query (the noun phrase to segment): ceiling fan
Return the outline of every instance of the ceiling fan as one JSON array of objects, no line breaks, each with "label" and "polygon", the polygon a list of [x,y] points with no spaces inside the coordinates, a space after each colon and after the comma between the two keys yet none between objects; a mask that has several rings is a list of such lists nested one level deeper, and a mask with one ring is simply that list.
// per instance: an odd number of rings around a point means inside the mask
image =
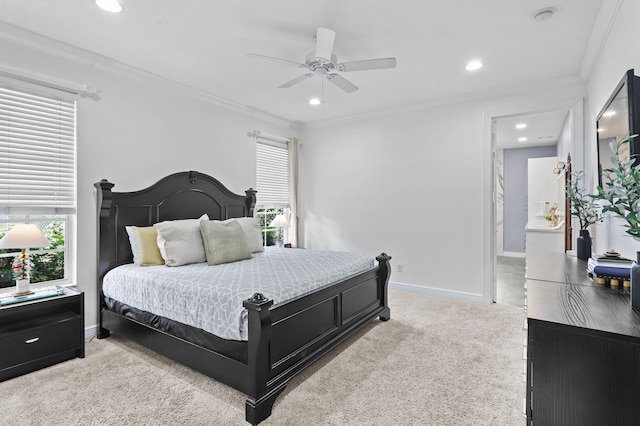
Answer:
[{"label": "ceiling fan", "polygon": [[333,49],[336,33],[330,29],[319,27],[315,38],[316,48],[314,52],[311,52],[307,55],[304,63],[252,53],[248,54],[248,56],[260,59],[264,59],[292,63],[296,65],[300,68],[305,68],[310,72],[302,75],[279,86],[279,88],[287,88],[299,83],[313,76],[320,76],[347,93],[352,93],[359,88],[336,72],[347,72],[396,68],[396,58],[394,57],[354,61],[339,63],[335,54],[333,54]]}]

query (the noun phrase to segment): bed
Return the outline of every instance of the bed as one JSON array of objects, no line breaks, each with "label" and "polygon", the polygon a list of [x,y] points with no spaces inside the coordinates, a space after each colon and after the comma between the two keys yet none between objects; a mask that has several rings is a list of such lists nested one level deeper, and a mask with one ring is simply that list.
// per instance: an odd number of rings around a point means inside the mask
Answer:
[{"label": "bed", "polygon": [[[387,299],[387,287],[390,274],[390,256],[383,253],[376,257],[376,264],[364,270],[330,282],[286,300],[275,299],[268,291],[256,291],[238,303],[246,318],[246,335],[241,338],[224,338],[195,326],[141,309],[104,294],[103,285],[106,273],[125,270],[134,259],[126,226],[148,227],[159,222],[198,218],[205,214],[212,220],[253,217],[257,191],[249,188],[244,195],[232,193],[215,178],[193,170],[169,175],[148,188],[132,192],[113,192],[114,184],[106,180],[95,183],[97,190],[98,224],[97,228],[98,338],[103,339],[114,333],[130,339],[174,360],[201,372],[246,394],[246,420],[254,426],[271,415],[273,404],[290,380],[365,325],[378,318],[385,322],[391,317]],[[307,254],[305,249],[276,249],[275,255],[253,256],[258,260],[271,256]]]}]

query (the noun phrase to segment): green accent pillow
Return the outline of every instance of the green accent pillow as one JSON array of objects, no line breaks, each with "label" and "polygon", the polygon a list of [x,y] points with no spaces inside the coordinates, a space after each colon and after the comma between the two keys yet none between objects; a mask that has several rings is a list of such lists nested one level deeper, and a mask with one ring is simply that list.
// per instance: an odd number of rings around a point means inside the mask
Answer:
[{"label": "green accent pillow", "polygon": [[215,265],[253,258],[245,237],[242,226],[235,220],[225,223],[218,221],[212,221],[202,220],[200,223],[200,231],[203,239],[207,263],[210,265]]}]

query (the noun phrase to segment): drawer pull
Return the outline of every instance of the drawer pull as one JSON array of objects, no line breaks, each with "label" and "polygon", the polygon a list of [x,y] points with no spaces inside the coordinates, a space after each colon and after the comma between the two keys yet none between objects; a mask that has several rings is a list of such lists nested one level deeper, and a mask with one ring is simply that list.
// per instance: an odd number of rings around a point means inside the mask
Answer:
[{"label": "drawer pull", "polygon": [[25,341],[26,344],[29,344],[37,342],[39,339],[39,337],[36,337]]}]

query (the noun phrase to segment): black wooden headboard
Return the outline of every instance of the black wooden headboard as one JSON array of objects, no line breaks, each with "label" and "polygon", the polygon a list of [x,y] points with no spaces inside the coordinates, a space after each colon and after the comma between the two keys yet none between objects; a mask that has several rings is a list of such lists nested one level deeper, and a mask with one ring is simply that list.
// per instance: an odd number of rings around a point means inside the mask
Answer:
[{"label": "black wooden headboard", "polygon": [[253,216],[256,199],[256,191],[252,189],[245,191],[245,195],[236,194],[227,189],[223,184],[213,177],[194,171],[188,171],[169,175],[148,188],[132,192],[111,192],[114,184],[104,179],[94,184],[97,189],[98,222],[97,227],[97,260],[98,296],[101,297],[102,287],[102,279],[108,270],[125,263],[131,263],[133,258],[125,225],[148,226],[167,220],[198,218],[205,213],[213,220],[222,220],[235,217],[248,217]]}]

